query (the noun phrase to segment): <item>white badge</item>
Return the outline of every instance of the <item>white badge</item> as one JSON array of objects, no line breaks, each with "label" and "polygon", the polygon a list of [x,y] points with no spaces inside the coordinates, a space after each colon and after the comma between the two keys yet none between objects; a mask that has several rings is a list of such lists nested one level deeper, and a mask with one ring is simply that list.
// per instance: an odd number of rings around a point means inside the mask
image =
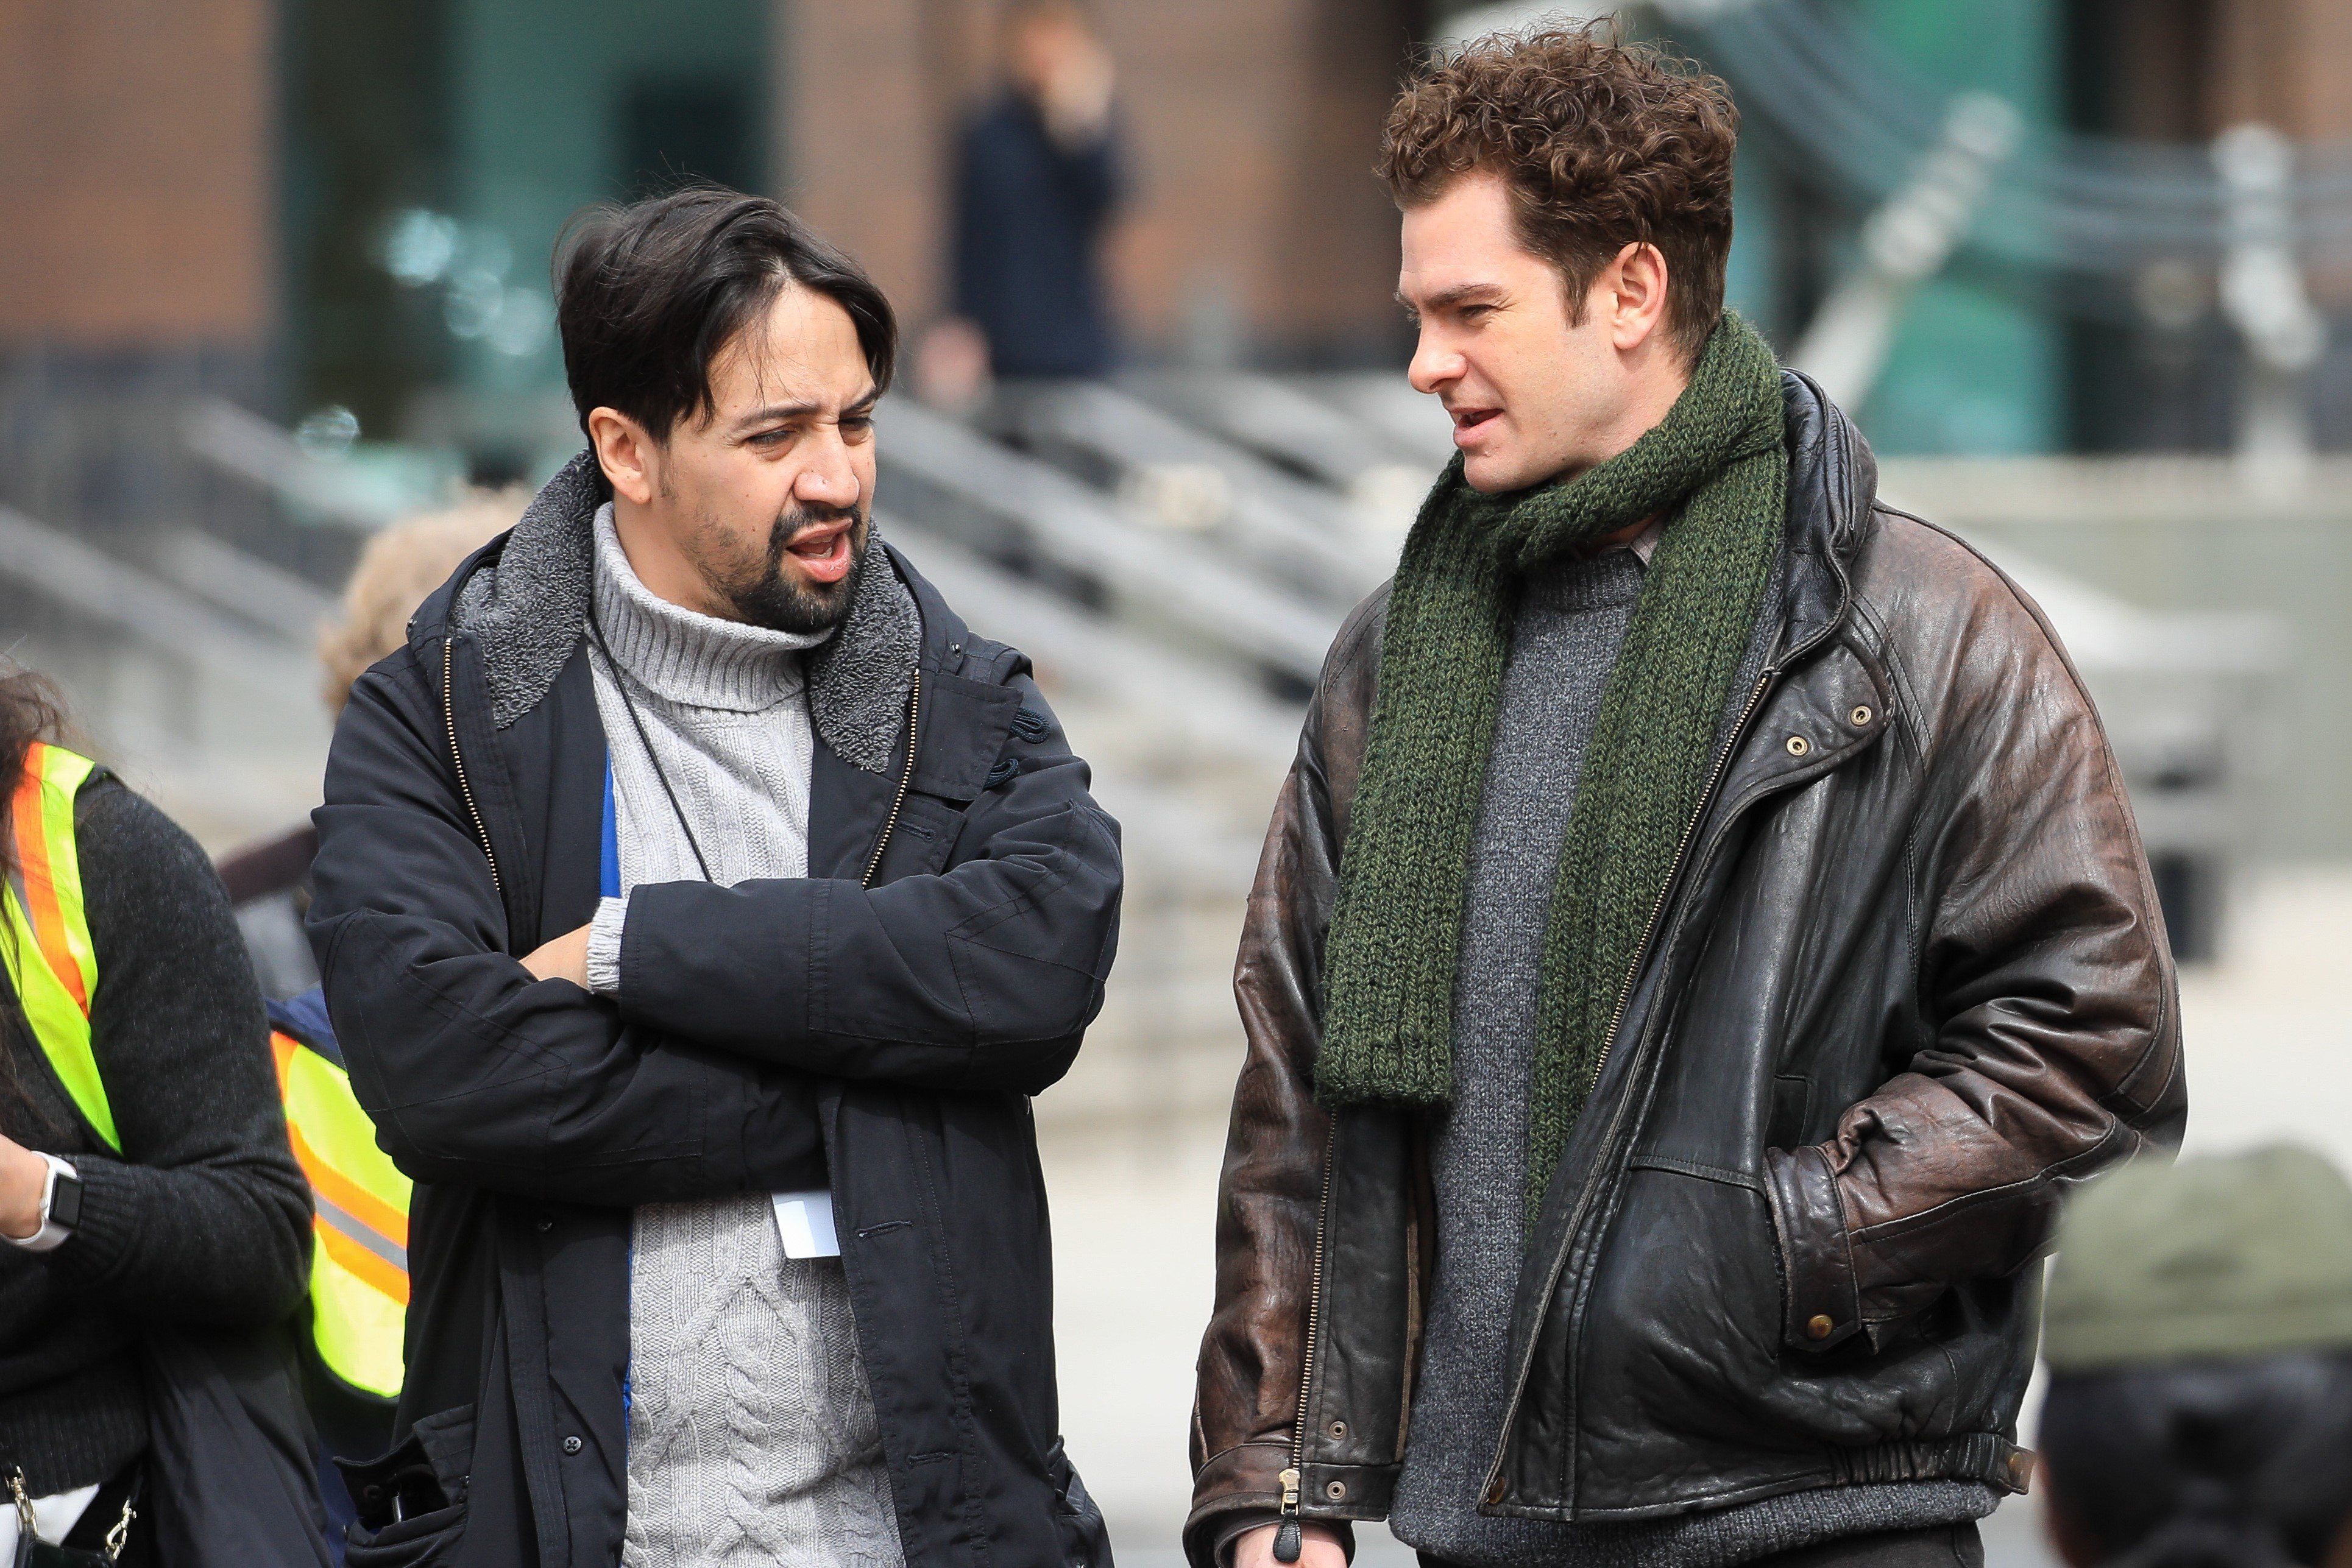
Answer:
[{"label": "white badge", "polygon": [[841,1256],[829,1190],[819,1191],[772,1194],[772,1199],[782,1246],[787,1259],[800,1260]]}]

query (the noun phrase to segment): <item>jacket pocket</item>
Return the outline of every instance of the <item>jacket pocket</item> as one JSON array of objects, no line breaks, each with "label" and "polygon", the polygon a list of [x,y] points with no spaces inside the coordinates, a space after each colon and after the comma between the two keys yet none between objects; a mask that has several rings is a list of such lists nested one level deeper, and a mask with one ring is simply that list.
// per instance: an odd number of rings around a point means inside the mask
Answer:
[{"label": "jacket pocket", "polygon": [[435,1568],[453,1562],[467,1528],[467,1497],[474,1441],[476,1407],[468,1404],[420,1419],[404,1440],[381,1458],[362,1463],[337,1459],[358,1511],[357,1520],[346,1531],[346,1568]]},{"label": "jacket pocket", "polygon": [[[1637,1167],[1629,1173],[1623,1203],[1595,1276],[1580,1359],[1580,1402],[1586,1410],[1640,1412],[1633,1427],[1664,1436],[1686,1451],[1701,1453],[1717,1475],[1737,1476],[1766,1456],[1817,1453],[1822,1445],[1857,1447],[1944,1435],[1953,1414],[1951,1362],[1936,1344],[1914,1342],[1876,1353],[1864,1336],[1844,1336],[1826,1351],[1789,1348],[1780,1244],[1768,1197],[1728,1171],[1711,1177],[1671,1169]],[[1654,1453],[1643,1455],[1635,1471],[1654,1466]],[[1633,1487],[1640,1477],[1631,1472],[1618,1479]]]},{"label": "jacket pocket", "polygon": [[1115,1568],[1105,1519],[1067,1458],[1063,1440],[1058,1437],[1047,1456],[1046,1478],[1055,1490],[1063,1568]]}]

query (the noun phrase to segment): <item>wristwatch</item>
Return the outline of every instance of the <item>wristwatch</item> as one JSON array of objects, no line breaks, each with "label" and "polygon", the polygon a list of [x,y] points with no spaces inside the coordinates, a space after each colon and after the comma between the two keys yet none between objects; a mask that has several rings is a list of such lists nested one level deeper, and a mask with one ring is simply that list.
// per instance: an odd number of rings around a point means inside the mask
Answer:
[{"label": "wristwatch", "polygon": [[48,1169],[43,1187],[40,1212],[41,1224],[34,1235],[27,1238],[5,1238],[8,1244],[30,1252],[45,1252],[54,1249],[72,1236],[81,1218],[83,1184],[75,1167],[54,1155],[42,1154]]},{"label": "wristwatch", "polygon": [[61,1160],[51,1158],[49,1162],[49,1177],[45,1193],[42,1212],[44,1231],[53,1227],[68,1233],[79,1226],[84,1186],[77,1173]]}]

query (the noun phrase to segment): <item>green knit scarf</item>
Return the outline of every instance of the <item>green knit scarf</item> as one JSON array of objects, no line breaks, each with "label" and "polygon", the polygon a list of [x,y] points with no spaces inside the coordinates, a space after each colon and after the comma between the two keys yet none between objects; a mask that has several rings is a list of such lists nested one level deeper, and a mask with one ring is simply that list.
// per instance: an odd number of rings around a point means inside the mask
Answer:
[{"label": "green knit scarf", "polygon": [[1468,867],[1521,582],[1529,570],[1650,517],[1666,514],[1584,757],[1555,880],[1542,963],[1538,1036],[1528,1103],[1528,1207],[1532,1215],[1590,1091],[1622,992],[1704,788],[1722,716],[1771,572],[1781,534],[1787,465],[1780,377],[1769,346],[1728,311],[1706,341],[1690,383],[1661,423],[1619,455],[1566,481],[1492,498],[1467,488],[1458,457],[1428,497],[1403,549],[1386,616],[1377,695],[1326,948],[1326,1031],[1315,1071],[1318,1100],[1328,1106],[1376,1101],[1434,1106],[1452,1102],[1454,999]]}]

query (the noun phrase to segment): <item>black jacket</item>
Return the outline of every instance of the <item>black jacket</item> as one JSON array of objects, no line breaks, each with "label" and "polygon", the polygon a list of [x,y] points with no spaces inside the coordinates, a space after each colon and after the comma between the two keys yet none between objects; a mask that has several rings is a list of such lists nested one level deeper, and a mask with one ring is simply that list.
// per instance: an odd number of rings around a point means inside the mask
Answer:
[{"label": "black jacket", "polygon": [[583,470],[575,463],[511,534],[485,548],[418,612],[408,646],[361,678],[329,759],[310,929],[354,1087],[389,1154],[415,1179],[408,1375],[401,1414],[461,1502],[396,1534],[441,1533],[454,1542],[430,1563],[604,1566],[617,1561],[624,1524],[631,1207],[638,1204],[829,1185],[908,1564],[1108,1563],[1099,1520],[1059,1448],[1045,1203],[1027,1099],[1065,1072],[1103,995],[1122,883],[1116,834],[1016,651],[973,635],[895,551],[872,561],[905,581],[919,612],[919,724],[910,761],[902,721],[873,769],[845,761],[818,726],[806,880],[642,886],[633,894],[619,1005],[560,980],[535,983],[514,957],[588,921],[596,908],[604,743],[578,619],[586,584],[563,578],[517,635],[555,647],[552,678],[520,712],[496,674],[511,653],[452,612],[467,580],[523,544],[585,537]]},{"label": "black jacket", "polygon": [[[1784,378],[1790,463],[1780,599],[1767,671],[1741,706],[1624,996],[1590,1101],[1549,1182],[1516,1288],[1506,1422],[1492,1437],[1484,1511],[1559,1521],[1643,1520],[1843,1484],[1951,1479],[2021,1490],[2030,1468],[2014,1429],[2035,1352],[2041,1255],[2065,1190],[2111,1164],[2178,1141],[2187,1113],[2173,970],[2130,808],[2092,705],[2040,613],[2007,580],[1955,538],[1878,504],[1868,448],[1810,381]],[[1234,1516],[1271,1513],[1294,1467],[1301,1513],[1335,1523],[1385,1516],[1399,1469],[1433,1253],[1423,1117],[1388,1106],[1326,1112],[1313,1099],[1323,946],[1375,697],[1384,595],[1353,616],[1332,649],[1259,865],[1235,977],[1248,1040],[1220,1193],[1217,1301],[1200,1362],[1190,1555],[1203,1566]]]},{"label": "black jacket", "polygon": [[1005,378],[1106,375],[1114,366],[1116,351],[1099,255],[1104,230],[1118,197],[1116,142],[1109,134],[1088,148],[1065,150],[1049,133],[1037,110],[1024,97],[1009,92],[963,129],[955,189],[952,267],[955,308],[978,325],[988,343],[993,374]]}]

